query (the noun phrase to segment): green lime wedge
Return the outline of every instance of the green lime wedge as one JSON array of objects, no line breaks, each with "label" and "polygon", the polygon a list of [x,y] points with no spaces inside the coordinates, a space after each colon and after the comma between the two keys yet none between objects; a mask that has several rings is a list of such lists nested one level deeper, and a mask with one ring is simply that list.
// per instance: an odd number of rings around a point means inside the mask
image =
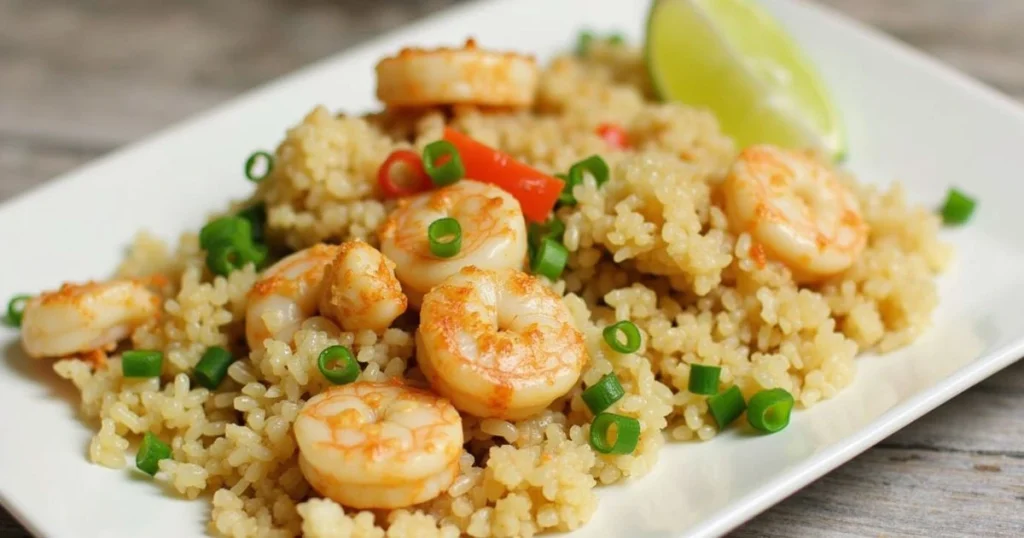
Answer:
[{"label": "green lime wedge", "polygon": [[816,149],[838,160],[846,151],[845,133],[839,114],[815,68],[782,26],[753,0],[655,0],[649,13],[646,38],[646,61],[653,85],[660,98],[708,108],[716,115],[724,132],[735,139],[739,147],[765,143],[796,149]]}]

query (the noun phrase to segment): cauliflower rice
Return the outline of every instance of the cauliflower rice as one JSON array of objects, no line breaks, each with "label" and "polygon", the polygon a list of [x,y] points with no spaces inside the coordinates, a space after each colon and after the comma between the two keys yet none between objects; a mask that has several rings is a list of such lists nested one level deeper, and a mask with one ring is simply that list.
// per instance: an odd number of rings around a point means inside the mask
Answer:
[{"label": "cauliflower rice", "polygon": [[[613,179],[599,189],[590,179],[576,190],[578,206],[558,209],[571,259],[560,281],[550,284],[562,295],[586,341],[589,358],[577,387],[540,415],[517,422],[463,416],[466,442],[459,476],[445,494],[420,506],[387,512],[351,511],[313,492],[300,471],[291,426],[306,399],[329,386],[315,363],[327,345],[349,345],[363,368],[360,380],[423,379],[415,364],[414,327],[400,323],[382,333],[343,331],[323,317],[308,319],[291,344],[279,340],[231,365],[226,381],[214,392],[193,384],[188,375],[208,346],[223,345],[244,356],[245,295],[259,276],[250,268],[215,278],[208,271],[195,234],[185,234],[173,249],[142,232],[118,272],[118,276],[166,275],[169,279],[160,320],[133,333],[132,347],[164,351],[164,377],[140,380],[123,378],[116,355],[103,368],[78,357],[58,361],[54,370],[81,390],[82,410],[99,427],[87,450],[93,463],[124,470],[133,445],[149,430],[172,444],[172,458],[161,461],[156,478],[184,497],[213,496],[208,532],[220,536],[398,537],[519,536],[575,529],[587,523],[599,505],[594,488],[642,476],[652,469],[665,442],[709,441],[718,433],[703,396],[688,393],[689,363],[721,365],[723,384],[738,384],[745,396],[778,386],[792,393],[801,409],[833,396],[853,380],[859,352],[886,352],[910,343],[925,330],[938,299],[934,278],[950,257],[950,249],[936,238],[941,220],[925,208],[909,206],[898,184],[886,189],[846,181],[857,195],[870,230],[867,248],[851,269],[815,287],[798,286],[784,266],[759,259],[749,234],[733,235],[714,192],[738,152],[709,112],[652,100],[638,50],[596,42],[584,58],[560,57],[542,71],[538,99],[531,111],[505,112],[462,107],[446,112],[383,112],[363,117],[339,115],[317,106],[278,145],[272,175],[260,184],[253,198],[267,204],[269,241],[293,249],[357,238],[378,244],[375,232],[394,203],[380,199],[375,178],[380,164],[395,148],[421,148],[439,138],[446,123],[539,169],[555,173],[596,152],[610,164]],[[616,372],[627,394],[616,405],[616,413],[638,418],[643,430],[633,455],[598,455],[587,442],[590,416],[579,394],[609,372]],[[623,355],[611,351],[602,339],[602,328],[618,320],[632,320],[641,330],[644,342],[638,353]],[[594,130],[604,122],[625,127],[632,148],[614,151]]]}]

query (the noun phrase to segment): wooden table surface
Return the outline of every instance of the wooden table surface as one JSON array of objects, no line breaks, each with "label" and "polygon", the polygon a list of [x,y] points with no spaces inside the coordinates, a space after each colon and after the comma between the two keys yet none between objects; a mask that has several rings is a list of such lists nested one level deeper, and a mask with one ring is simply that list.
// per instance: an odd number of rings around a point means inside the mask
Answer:
[{"label": "wooden table surface", "polygon": [[[453,0],[223,0],[204,2],[184,0],[0,0],[0,201],[194,113],[209,108],[248,89],[457,1]],[[1024,360],[975,387],[743,526],[734,536],[1024,536]],[[877,27],[989,83],[1018,99],[1024,99],[1024,0],[822,0],[829,5]],[[21,526],[0,508],[0,536],[28,536]]]}]

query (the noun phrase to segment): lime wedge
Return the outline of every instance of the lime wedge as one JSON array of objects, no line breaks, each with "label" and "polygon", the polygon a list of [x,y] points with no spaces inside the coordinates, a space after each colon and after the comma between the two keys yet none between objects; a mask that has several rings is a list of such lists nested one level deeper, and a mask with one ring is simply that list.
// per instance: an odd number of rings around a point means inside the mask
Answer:
[{"label": "lime wedge", "polygon": [[716,115],[724,132],[735,139],[740,148],[760,142],[795,149],[815,149],[837,159],[843,156],[846,146],[844,129],[839,114],[815,68],[782,26],[753,0],[655,0],[649,14],[646,39],[646,61],[653,85],[660,98],[708,108]]}]

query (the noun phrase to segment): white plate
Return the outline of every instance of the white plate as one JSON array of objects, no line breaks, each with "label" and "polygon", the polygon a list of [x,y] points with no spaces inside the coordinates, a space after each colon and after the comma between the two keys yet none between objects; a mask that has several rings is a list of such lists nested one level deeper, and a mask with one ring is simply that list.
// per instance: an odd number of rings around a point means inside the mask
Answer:
[{"label": "white plate", "polygon": [[[849,123],[851,167],[866,181],[902,180],[914,201],[936,206],[949,185],[958,183],[980,198],[979,211],[967,227],[946,235],[958,247],[955,264],[941,280],[941,302],[931,330],[913,347],[889,356],[861,358],[855,383],[833,400],[796,415],[790,427],[779,435],[750,438],[728,432],[709,443],[669,444],[652,475],[601,491],[600,511],[578,536],[704,536],[724,533],[1024,354],[1024,234],[1017,232],[1024,187],[1018,170],[1024,141],[1024,113],[1009,100],[888,39],[818,7],[786,0],[765,2],[819,63]],[[403,45],[455,43],[471,32],[485,45],[528,50],[545,57],[572,45],[577,27],[626,31],[631,39],[640,39],[648,3],[617,0],[492,0],[450,11],[325,61],[88,166],[0,208],[0,243],[7,258],[0,265],[0,298],[49,287],[62,280],[104,277],[110,273],[135,232],[144,227],[169,239],[201,225],[204,215],[252,189],[241,176],[241,163],[252,148],[271,148],[316,104],[359,113],[374,106],[372,68],[377,59]],[[180,537],[202,534],[209,513],[207,504],[174,499],[148,481],[87,463],[86,449],[92,431],[76,419],[77,394],[50,371],[48,363],[28,360],[17,348],[16,332],[0,328],[0,499],[35,533],[53,537],[112,536]]]}]

